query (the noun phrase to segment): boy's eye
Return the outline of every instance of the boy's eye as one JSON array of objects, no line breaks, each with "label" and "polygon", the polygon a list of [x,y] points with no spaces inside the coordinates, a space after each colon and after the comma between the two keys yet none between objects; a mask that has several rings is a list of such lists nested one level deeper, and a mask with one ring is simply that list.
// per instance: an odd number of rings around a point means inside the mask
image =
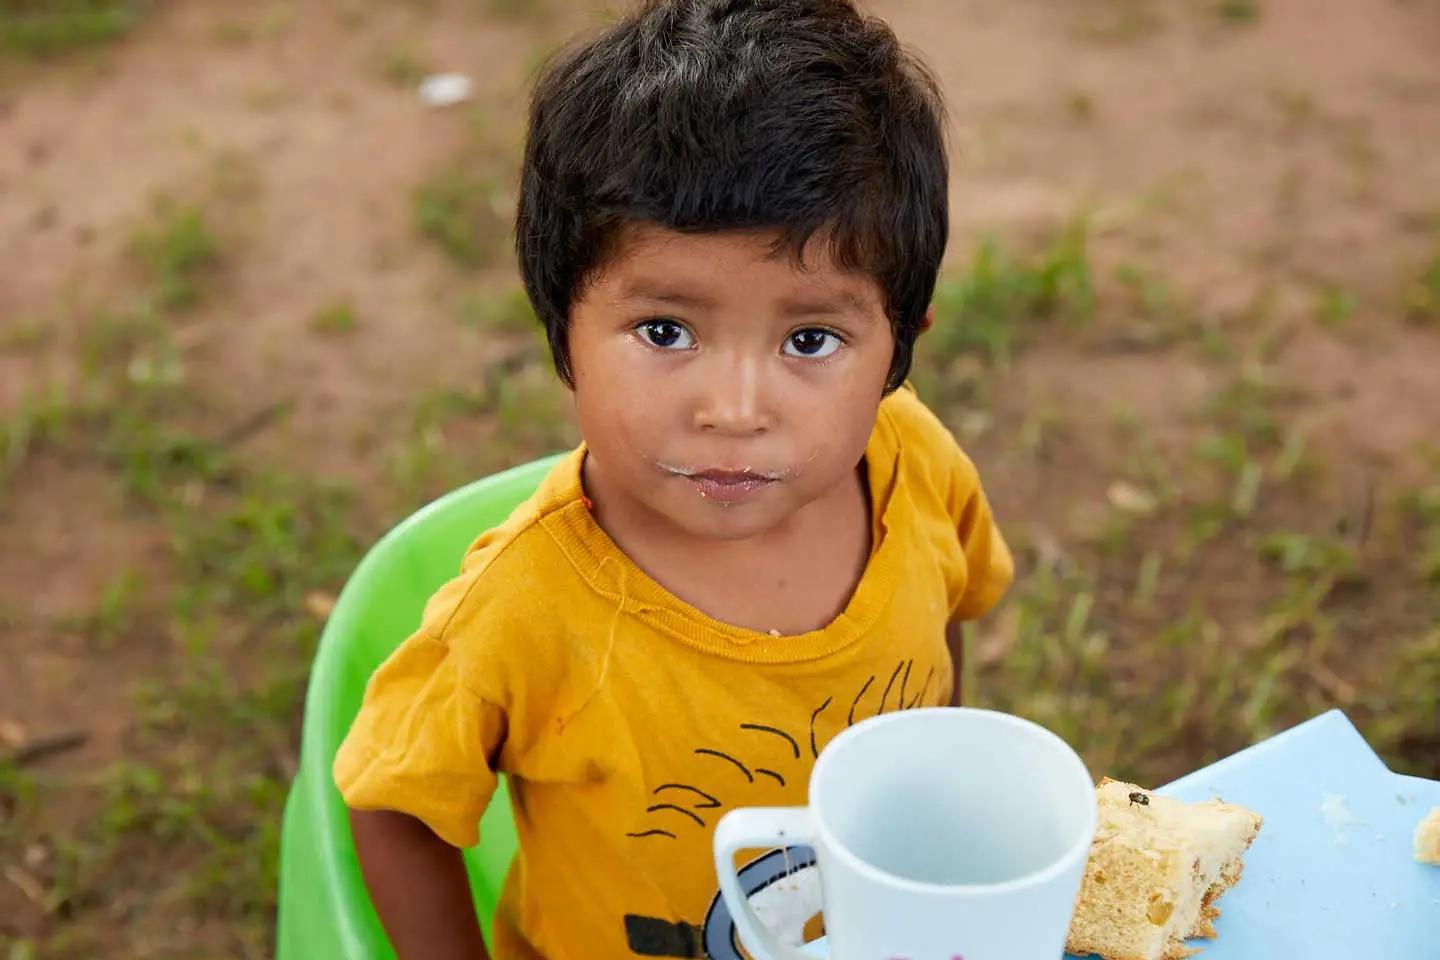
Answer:
[{"label": "boy's eye", "polygon": [[636,327],[637,331],[646,342],[655,347],[667,350],[680,350],[689,349],[694,346],[694,337],[687,328],[675,321],[662,319],[643,322]]},{"label": "boy's eye", "polygon": [[791,334],[786,340],[783,352],[788,355],[809,358],[822,358],[830,356],[838,350],[841,345],[841,340],[837,335],[822,329],[804,329]]}]

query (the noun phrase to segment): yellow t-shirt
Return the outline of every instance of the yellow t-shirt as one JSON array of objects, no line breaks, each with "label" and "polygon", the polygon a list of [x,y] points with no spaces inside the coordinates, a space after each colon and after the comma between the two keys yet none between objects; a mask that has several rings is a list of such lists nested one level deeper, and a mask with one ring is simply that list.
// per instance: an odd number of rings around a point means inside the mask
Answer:
[{"label": "yellow t-shirt", "polygon": [[[878,713],[950,702],[953,667],[944,637],[948,620],[978,618],[999,599],[1013,576],[1013,565],[971,464],[942,423],[906,388],[883,400],[866,455],[875,536],[869,561],[846,610],[825,628],[797,636],[775,636],[721,623],[676,598],[632,563],[596,524],[580,487],[584,448],[562,462],[505,524],[481,536],[465,557],[461,574],[431,598],[419,628],[376,672],[334,766],[335,781],[352,808],[397,810],[415,816],[456,847],[472,845],[499,772],[509,775],[520,848],[497,914],[495,952],[498,958],[735,957],[726,911],[717,894],[710,838],[721,814],[741,806],[803,805],[816,755],[841,729]],[[758,894],[777,873],[809,866],[809,851],[797,848],[753,863],[741,879]],[[772,916],[803,923],[816,907],[772,908]]]}]

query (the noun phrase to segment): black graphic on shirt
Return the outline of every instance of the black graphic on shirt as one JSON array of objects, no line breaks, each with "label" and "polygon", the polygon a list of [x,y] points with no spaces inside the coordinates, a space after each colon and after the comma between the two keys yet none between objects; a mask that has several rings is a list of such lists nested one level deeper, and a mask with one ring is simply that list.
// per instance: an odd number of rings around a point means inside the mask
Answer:
[{"label": "black graphic on shirt", "polygon": [[[675,923],[657,918],[629,915],[624,918],[628,947],[637,956],[676,958],[709,958],[713,960],[745,960],[739,946],[735,925],[723,897],[717,895],[710,908],[704,925],[699,927],[681,922]],[[788,928],[778,931],[786,939],[797,940],[803,932],[803,923],[819,908],[818,879],[814,876],[815,856],[810,847],[797,846],[773,851],[745,866],[738,874],[741,889],[752,903],[762,907],[766,897],[778,903],[804,885],[811,894],[802,904],[787,911],[793,919]]]},{"label": "black graphic on shirt", "polygon": [[[888,672],[869,676],[857,689],[826,698],[810,715],[809,728],[798,736],[773,723],[747,722],[738,725],[736,738],[727,744],[698,746],[692,751],[705,778],[697,784],[674,781],[654,788],[641,825],[625,836],[644,844],[678,839],[683,830],[711,830],[727,807],[748,806],[747,794],[754,785],[769,780],[782,786],[804,781],[824,747],[817,730],[831,711],[844,711],[844,728],[883,713],[912,709],[922,704],[936,677],[936,667],[927,667],[922,681],[914,659],[900,661]],[[813,851],[807,847],[791,847],[766,854],[741,870],[739,878],[746,896],[772,918],[782,916],[791,929],[780,933],[793,940],[801,935],[800,924],[818,911],[818,882]],[[632,914],[624,917],[627,945],[636,956],[742,960],[729,911],[722,897],[716,894],[704,926]],[[773,763],[772,768],[752,761],[759,742]],[[786,757],[774,764],[775,747],[783,747]],[[786,897],[801,897],[795,904],[784,903]],[[810,757],[801,757],[806,747]]]}]

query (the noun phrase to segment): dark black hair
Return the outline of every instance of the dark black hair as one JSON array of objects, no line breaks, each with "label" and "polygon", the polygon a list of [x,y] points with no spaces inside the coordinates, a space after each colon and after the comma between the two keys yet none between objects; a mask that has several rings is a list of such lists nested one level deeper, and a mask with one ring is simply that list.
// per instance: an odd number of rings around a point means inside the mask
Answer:
[{"label": "dark black hair", "polygon": [[825,242],[838,265],[873,276],[882,290],[896,341],[888,388],[904,382],[946,244],[948,225],[944,110],[937,84],[881,20],[861,14],[850,0],[651,0],[595,37],[559,54],[542,73],[532,98],[515,233],[521,272],[532,305],[546,327],[557,371],[570,384],[569,313],[623,225],[639,221],[681,231],[779,230],[779,252],[801,257],[812,240]]}]

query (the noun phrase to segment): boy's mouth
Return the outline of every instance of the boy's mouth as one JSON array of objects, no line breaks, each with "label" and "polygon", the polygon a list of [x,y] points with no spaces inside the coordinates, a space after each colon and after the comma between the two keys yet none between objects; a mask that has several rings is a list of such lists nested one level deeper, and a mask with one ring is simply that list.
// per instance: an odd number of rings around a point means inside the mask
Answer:
[{"label": "boy's mouth", "polygon": [[680,474],[690,481],[702,497],[722,503],[735,503],[748,498],[764,488],[783,479],[780,475],[750,470],[732,470],[708,469],[699,471],[686,471]]}]

